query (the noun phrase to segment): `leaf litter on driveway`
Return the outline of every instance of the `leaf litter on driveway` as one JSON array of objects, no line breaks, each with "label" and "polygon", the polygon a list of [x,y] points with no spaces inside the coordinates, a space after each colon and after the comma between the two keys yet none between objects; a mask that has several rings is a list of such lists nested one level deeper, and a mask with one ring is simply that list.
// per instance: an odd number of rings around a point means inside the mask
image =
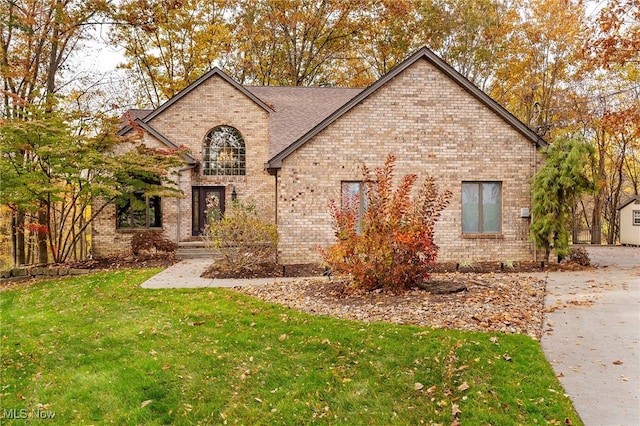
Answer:
[{"label": "leaf litter on driveway", "polygon": [[237,291],[274,303],[312,314],[369,322],[379,321],[453,329],[525,334],[540,340],[544,312],[545,280],[524,275],[507,273],[487,274],[440,273],[431,275],[433,283],[456,283],[465,285],[466,290],[448,294],[433,294],[426,290],[416,289],[400,294],[354,291],[345,280],[335,280],[331,282],[324,278],[303,279],[289,282],[277,282],[265,285],[238,287]]}]

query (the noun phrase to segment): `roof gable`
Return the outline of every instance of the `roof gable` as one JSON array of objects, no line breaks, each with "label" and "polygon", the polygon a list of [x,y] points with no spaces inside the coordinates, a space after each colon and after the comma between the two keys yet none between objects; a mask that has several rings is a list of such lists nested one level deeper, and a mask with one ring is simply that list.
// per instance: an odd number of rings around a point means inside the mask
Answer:
[{"label": "roof gable", "polygon": [[332,114],[312,128],[303,136],[271,158],[267,165],[268,169],[277,169],[282,167],[282,161],[311,139],[316,135],[379,89],[419,60],[426,60],[482,103],[537,146],[546,146],[547,142],[488,95],[472,83],[465,77],[454,69],[427,47],[423,47],[378,80],[355,96],[336,110]]},{"label": "roof gable", "polygon": [[[273,112],[272,108],[256,96],[217,67],[215,67],[192,83],[169,100],[156,109],[147,114],[142,120],[147,123],[168,109],[188,94],[192,92],[206,81],[215,76],[219,77],[238,90],[262,108],[269,112]],[[131,130],[132,126],[125,126],[118,133],[118,135],[123,135]]]},{"label": "roof gable", "polygon": [[[179,148],[176,144],[172,142],[149,124],[144,122],[142,119],[136,119],[135,122],[138,125],[144,130],[164,144],[170,148],[175,149]],[[186,163],[192,166],[198,163],[195,158],[186,152],[183,157]]]},{"label": "roof gable", "polygon": [[640,203],[640,195],[635,195],[625,201],[621,203],[617,206],[617,210],[620,210],[631,204],[635,202]]}]

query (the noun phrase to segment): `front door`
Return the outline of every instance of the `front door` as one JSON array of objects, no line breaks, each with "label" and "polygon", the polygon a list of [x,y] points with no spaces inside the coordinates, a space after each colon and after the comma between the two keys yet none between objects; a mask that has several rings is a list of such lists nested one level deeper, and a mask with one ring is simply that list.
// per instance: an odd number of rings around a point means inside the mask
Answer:
[{"label": "front door", "polygon": [[202,187],[192,187],[192,235],[197,236],[202,235],[205,226],[208,220],[214,218],[220,218],[224,211],[225,187],[204,186]]}]

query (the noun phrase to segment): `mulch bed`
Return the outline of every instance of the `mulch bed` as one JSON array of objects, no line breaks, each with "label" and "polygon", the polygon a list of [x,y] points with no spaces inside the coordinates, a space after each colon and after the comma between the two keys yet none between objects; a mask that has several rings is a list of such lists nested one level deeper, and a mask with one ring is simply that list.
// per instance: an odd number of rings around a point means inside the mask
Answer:
[{"label": "mulch bed", "polygon": [[380,291],[366,292],[354,289],[347,280],[330,281],[326,278],[314,278],[256,286],[237,287],[236,291],[307,313],[368,322],[377,321],[428,326],[432,327],[518,334],[525,334],[537,339],[541,336],[544,313],[545,280],[520,274],[508,273],[467,274],[459,273],[433,273],[431,284],[436,291],[413,289],[401,294],[393,294]]},{"label": "mulch bed", "polygon": [[63,265],[50,265],[56,267],[64,266],[70,268],[96,270],[129,269],[142,268],[168,267],[180,261],[181,260],[172,255],[164,254],[160,255],[118,256],[68,262]]},{"label": "mulch bed", "polygon": [[[379,291],[364,291],[354,288],[349,280],[344,278],[317,277],[257,286],[238,287],[236,291],[307,313],[368,322],[379,321],[453,329],[518,334],[525,334],[537,339],[541,337],[545,310],[544,303],[547,280],[527,274],[542,271],[540,264],[528,263],[519,263],[508,268],[496,263],[475,264],[466,270],[455,264],[440,264],[423,288],[417,288],[398,294]],[[574,271],[592,268],[571,263],[545,265],[544,271]],[[300,267],[300,272],[309,272],[313,270]],[[216,269],[210,268],[209,274]]]}]

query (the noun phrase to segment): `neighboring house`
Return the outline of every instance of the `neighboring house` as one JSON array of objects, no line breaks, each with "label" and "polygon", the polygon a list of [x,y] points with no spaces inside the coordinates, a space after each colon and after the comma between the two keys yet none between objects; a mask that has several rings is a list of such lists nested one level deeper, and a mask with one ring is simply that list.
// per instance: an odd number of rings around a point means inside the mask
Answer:
[{"label": "neighboring house", "polygon": [[[146,210],[135,213],[111,205],[93,225],[93,254],[100,257],[128,251],[132,228],[161,228],[166,236],[178,242],[197,237],[205,221],[207,205],[216,204],[223,209],[234,198],[255,201],[263,217],[277,224],[280,237],[278,260],[283,265],[319,262],[318,246],[329,246],[334,240],[328,201],[361,191],[361,164],[371,168],[382,165],[389,153],[396,155],[396,176],[412,173],[434,176],[440,188],[453,191],[452,201],[437,225],[435,237],[441,261],[511,261],[534,260],[534,248],[529,239],[530,179],[538,167],[545,141],[427,48],[422,48],[366,89],[291,87],[254,87],[241,85],[215,68],[154,111],[137,112],[136,125],[144,131],[145,144],[160,147],[184,145],[190,149],[178,181],[185,198],[146,200]],[[121,136],[135,130],[129,125],[120,131]]]},{"label": "neighboring house", "polygon": [[619,212],[619,240],[622,245],[631,245],[640,246],[640,196],[636,195],[622,203],[616,208]]}]

